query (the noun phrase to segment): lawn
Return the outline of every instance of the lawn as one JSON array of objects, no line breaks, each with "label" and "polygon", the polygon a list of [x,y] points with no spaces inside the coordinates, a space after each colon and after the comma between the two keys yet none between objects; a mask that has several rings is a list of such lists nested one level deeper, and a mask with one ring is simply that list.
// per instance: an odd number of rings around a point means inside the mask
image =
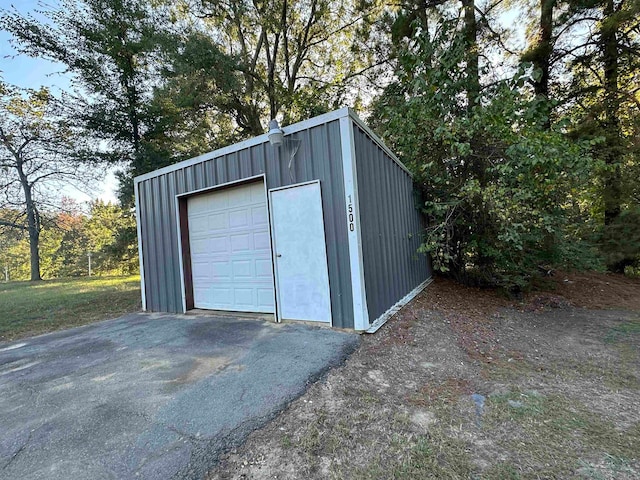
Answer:
[{"label": "lawn", "polygon": [[559,276],[555,292],[532,295],[521,302],[513,302],[492,291],[467,288],[442,279],[437,280],[374,335],[364,335],[362,344],[343,366],[330,372],[324,381],[316,383],[273,422],[252,434],[244,445],[226,453],[210,473],[209,480],[283,478],[372,480],[377,479],[636,479],[640,478],[640,283],[617,276]]},{"label": "lawn", "polygon": [[0,284],[0,341],[4,341],[76,326],[119,316],[125,313],[141,309],[139,275],[125,277],[100,277],[47,280],[40,282],[16,282]]}]

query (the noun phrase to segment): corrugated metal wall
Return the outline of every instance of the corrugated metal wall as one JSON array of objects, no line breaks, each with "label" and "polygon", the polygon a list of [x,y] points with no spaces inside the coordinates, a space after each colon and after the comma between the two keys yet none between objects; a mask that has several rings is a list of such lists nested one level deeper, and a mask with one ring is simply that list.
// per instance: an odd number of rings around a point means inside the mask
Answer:
[{"label": "corrugated metal wall", "polygon": [[409,174],[397,164],[358,126],[354,125],[354,135],[363,257],[364,275],[369,319],[372,323],[396,303],[421,283],[431,276],[431,269],[426,255],[416,253],[421,241],[424,225],[422,217],[415,207],[413,192],[413,182]]},{"label": "corrugated metal wall", "polygon": [[[182,312],[182,298],[174,195],[266,173],[267,187],[272,188],[313,180],[320,179],[321,183],[333,321],[335,327],[353,328],[353,308],[347,232],[347,225],[341,152],[339,121],[334,121],[286,136],[285,144],[279,151],[267,142],[230,154],[214,158],[142,181],[138,185],[141,230],[147,306],[148,311]],[[301,140],[293,164],[293,181],[289,173],[290,150],[295,144],[292,140]]]}]

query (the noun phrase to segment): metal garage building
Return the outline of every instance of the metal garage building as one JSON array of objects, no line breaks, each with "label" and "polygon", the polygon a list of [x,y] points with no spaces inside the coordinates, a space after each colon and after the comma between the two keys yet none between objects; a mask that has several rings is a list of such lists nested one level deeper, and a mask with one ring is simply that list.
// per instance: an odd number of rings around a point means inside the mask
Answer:
[{"label": "metal garage building", "polygon": [[424,224],[414,204],[413,185],[409,172],[373,132],[347,107],[280,129],[275,124],[269,133],[135,178],[135,184],[143,310],[179,313],[194,309],[205,309],[273,314],[276,320],[301,320],[323,322],[336,327],[364,330],[375,329],[399,306],[415,296],[427,283],[432,273],[427,256],[417,253]]}]

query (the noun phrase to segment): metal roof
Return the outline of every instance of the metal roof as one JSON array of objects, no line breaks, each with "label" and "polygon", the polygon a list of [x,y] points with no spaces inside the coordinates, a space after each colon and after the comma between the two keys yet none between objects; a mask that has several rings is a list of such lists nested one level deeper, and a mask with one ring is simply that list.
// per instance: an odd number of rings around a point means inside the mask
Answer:
[{"label": "metal roof", "polygon": [[[362,121],[354,111],[347,107],[317,116],[310,119],[287,126],[282,127],[284,134],[287,135],[294,133],[327,123],[345,117],[349,117],[381,148],[405,171],[410,175],[412,174],[407,168],[373,131]],[[187,167],[218,157],[236,152],[242,150],[267,142],[268,138],[267,133],[261,135],[179,162],[138,176],[134,180],[136,184],[143,181]]]}]

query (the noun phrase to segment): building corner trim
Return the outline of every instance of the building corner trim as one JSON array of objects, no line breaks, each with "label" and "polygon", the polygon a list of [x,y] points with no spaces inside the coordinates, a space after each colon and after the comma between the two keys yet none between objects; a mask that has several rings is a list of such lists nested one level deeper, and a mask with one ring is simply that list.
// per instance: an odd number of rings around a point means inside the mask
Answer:
[{"label": "building corner trim", "polygon": [[343,176],[344,182],[348,240],[354,320],[354,331],[364,331],[370,327],[365,288],[359,205],[357,182],[356,161],[353,122],[349,115],[339,119],[342,154]]},{"label": "building corner trim", "polygon": [[375,333],[379,329],[392,317],[407,304],[426,288],[434,280],[430,277],[413,290],[394,305],[371,324],[371,326],[364,332],[371,334]]}]

